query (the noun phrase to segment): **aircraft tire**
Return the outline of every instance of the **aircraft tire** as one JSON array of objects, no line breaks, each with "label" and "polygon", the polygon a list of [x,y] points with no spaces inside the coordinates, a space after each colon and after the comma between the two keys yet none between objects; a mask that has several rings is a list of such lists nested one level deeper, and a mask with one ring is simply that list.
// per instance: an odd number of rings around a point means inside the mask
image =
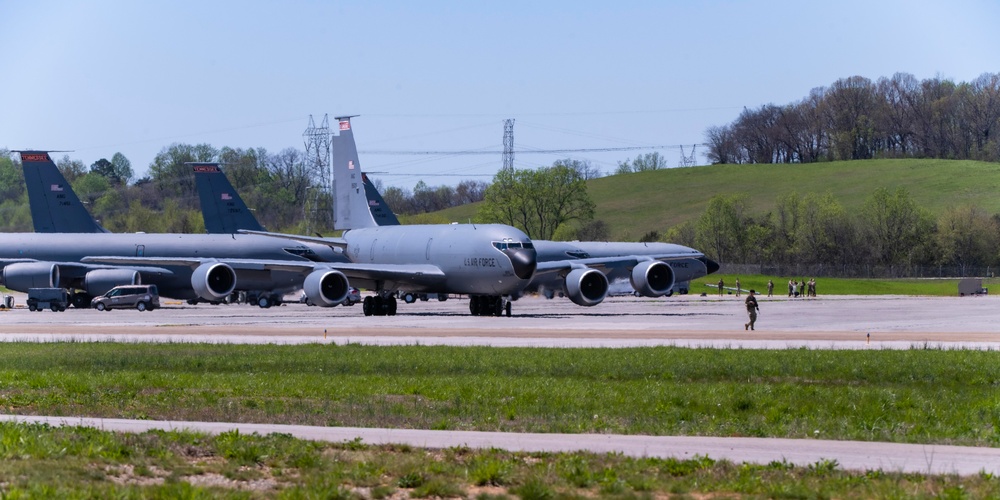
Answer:
[{"label": "aircraft tire", "polygon": [[395,297],[390,296],[386,300],[386,311],[387,315],[391,316],[395,316],[397,311],[397,302]]},{"label": "aircraft tire", "polygon": [[498,317],[502,316],[504,309],[504,305],[502,297],[497,297],[494,299],[493,314]]},{"label": "aircraft tire", "polygon": [[470,301],[469,306],[471,315],[476,316],[478,316],[478,307],[477,309],[478,301],[478,297],[476,296],[470,296]]},{"label": "aircraft tire", "polygon": [[257,305],[261,308],[265,308],[263,309],[269,308],[272,306],[271,302],[267,296],[260,296],[257,300]]},{"label": "aircraft tire", "polygon": [[366,316],[373,316],[373,297],[369,296],[366,296],[363,301],[363,314]]},{"label": "aircraft tire", "polygon": [[407,293],[403,295],[403,299],[405,303],[410,304],[414,303],[416,300],[416,296],[412,293]]},{"label": "aircraft tire", "polygon": [[505,307],[506,317],[511,317],[511,315],[512,305],[510,301],[507,301]]}]

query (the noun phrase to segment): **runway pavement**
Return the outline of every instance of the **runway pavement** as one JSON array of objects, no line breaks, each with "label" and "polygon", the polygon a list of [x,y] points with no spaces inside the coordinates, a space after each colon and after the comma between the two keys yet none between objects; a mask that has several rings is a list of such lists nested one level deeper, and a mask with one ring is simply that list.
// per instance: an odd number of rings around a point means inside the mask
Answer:
[{"label": "runway pavement", "polygon": [[958,297],[834,296],[815,299],[761,298],[757,331],[745,331],[746,314],[741,298],[687,295],[656,299],[627,297],[611,298],[596,307],[579,307],[564,299],[523,298],[513,304],[514,317],[474,317],[468,313],[468,300],[455,298],[445,302],[431,301],[400,305],[396,317],[364,317],[360,306],[327,308],[311,307],[296,303],[268,309],[246,305],[192,306],[166,300],[164,308],[153,312],[75,310],[30,312],[22,308],[0,312],[0,340],[99,340],[279,343],[346,342],[381,344],[429,344],[525,346],[611,347],[661,345],[760,348],[824,348],[849,349],[922,347],[1000,349],[1000,297]]},{"label": "runway pavement", "polygon": [[[9,341],[140,341],[163,342],[431,344],[560,347],[615,347],[661,345],[731,348],[892,349],[925,348],[1000,350],[1000,297],[967,297],[833,296],[814,299],[761,298],[757,331],[744,331],[746,316],[742,298],[688,295],[656,299],[614,297],[593,308],[579,307],[564,299],[524,298],[513,303],[513,317],[471,317],[466,298],[400,304],[396,317],[364,317],[360,306],[321,308],[292,303],[266,310],[247,305],[191,306],[165,299],[165,308],[153,312],[76,310],[31,312],[22,308],[0,311],[0,340]],[[511,433],[480,433],[385,429],[322,428],[216,423],[128,421],[122,420],[16,416],[4,418],[23,420],[38,418],[59,422],[122,430],[193,427],[214,433],[238,427],[243,432],[286,432],[312,439],[341,440],[359,437],[370,443],[394,442],[433,447],[466,445],[536,451],[590,450],[598,452],[613,451],[638,456],[669,456],[683,458],[701,454],[714,458],[765,463],[783,459],[802,466],[824,459],[836,459],[844,468],[973,474],[981,470],[1000,474],[1000,448],[982,448],[809,440],[648,436],[571,435],[530,435]]]}]

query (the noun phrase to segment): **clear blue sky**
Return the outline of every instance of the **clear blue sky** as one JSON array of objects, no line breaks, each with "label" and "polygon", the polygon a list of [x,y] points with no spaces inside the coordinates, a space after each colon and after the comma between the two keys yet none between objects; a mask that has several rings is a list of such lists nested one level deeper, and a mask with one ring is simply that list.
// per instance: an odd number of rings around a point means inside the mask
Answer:
[{"label": "clear blue sky", "polygon": [[[701,144],[707,127],[731,122],[743,107],[790,103],[806,96],[809,90],[855,74],[874,79],[900,72],[965,81],[1000,70],[1000,3],[993,0],[917,1],[844,0],[840,1],[524,1],[490,2],[391,1],[381,2],[294,1],[0,1],[0,52],[6,71],[0,82],[0,147],[74,150],[70,156],[87,164],[122,151],[141,176],[159,150],[173,142],[209,143],[217,147],[303,148],[302,134],[310,116],[360,114],[354,121],[359,150],[502,150],[502,119],[514,117],[516,150]],[[430,185],[453,184],[466,177],[488,181],[501,165],[501,156],[401,156],[366,154],[361,164],[388,185],[410,188],[421,178]],[[606,172],[637,152],[516,155],[516,167],[544,166],[566,156],[589,161]],[[677,148],[659,150],[673,167],[680,160]]]}]

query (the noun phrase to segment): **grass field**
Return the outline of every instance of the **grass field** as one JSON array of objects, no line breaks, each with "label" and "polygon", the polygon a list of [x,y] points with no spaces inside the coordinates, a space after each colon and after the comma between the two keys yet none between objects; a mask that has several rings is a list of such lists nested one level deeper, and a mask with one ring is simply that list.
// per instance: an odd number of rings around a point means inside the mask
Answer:
[{"label": "grass field", "polygon": [[[6,343],[0,346],[0,411],[7,413],[328,425],[517,431],[790,437],[1000,446],[1000,352],[931,350],[887,351],[780,351],[661,348],[609,349],[552,349],[418,346],[407,347],[72,343]],[[496,499],[719,497],[818,498],[983,498],[1000,496],[1000,479],[988,474],[965,477],[841,470],[835,461],[822,461],[803,468],[779,462],[764,465],[738,464],[701,457],[690,460],[635,459],[613,454],[547,454],[463,449],[427,450],[402,446],[367,446],[357,441],[329,444],[297,440],[286,435],[250,436],[230,432],[217,436],[162,431],[128,434],[27,424],[0,424],[0,494],[6,498],[337,498],[460,497]]]},{"label": "grass field", "polygon": [[169,344],[65,343],[44,344],[9,343],[0,350],[0,409],[4,413],[186,420],[499,431],[813,438],[1000,446],[1000,353],[932,350],[888,351],[784,351],[668,348],[592,349],[550,349],[426,346],[280,346]]},{"label": "grass field", "polygon": [[1000,493],[1000,479],[985,473],[969,477],[906,474],[877,470],[858,472],[840,470],[835,461],[821,461],[806,467],[794,467],[782,461],[764,465],[738,464],[701,457],[686,460],[625,457],[621,455],[518,453],[460,448],[429,450],[400,445],[370,446],[354,441],[333,444],[304,441],[280,434],[261,436],[229,432],[214,436],[185,432],[152,431],[139,434],[120,434],[84,428],[54,428],[43,425],[3,423],[0,427],[0,492],[4,498],[292,498],[360,499],[411,498],[543,499],[574,498],[996,498]]},{"label": "grass field", "polygon": [[[832,193],[849,212],[859,208],[877,187],[906,188],[915,202],[937,215],[950,206],[975,204],[990,213],[1000,213],[1000,164],[970,161],[923,159],[900,159],[896,160],[872,160],[807,164],[749,165],[718,165],[671,169],[598,178],[588,182],[588,190],[597,207],[595,217],[608,223],[612,230],[612,240],[635,241],[649,231],[663,232],[675,225],[698,218],[704,211],[710,198],[719,194],[746,193],[750,198],[750,209],[761,214],[773,210],[777,197],[790,193]],[[443,221],[465,222],[475,215],[478,205],[472,204],[433,213]]]}]

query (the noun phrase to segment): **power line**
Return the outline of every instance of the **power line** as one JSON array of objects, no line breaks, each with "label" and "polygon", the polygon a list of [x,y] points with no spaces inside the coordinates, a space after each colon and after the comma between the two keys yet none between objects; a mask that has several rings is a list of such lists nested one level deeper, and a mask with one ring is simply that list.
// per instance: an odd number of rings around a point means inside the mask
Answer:
[{"label": "power line", "polygon": [[[554,149],[522,150],[516,150],[512,153],[521,154],[552,154],[575,153],[610,152],[661,149],[679,149],[684,146],[678,145],[655,145],[653,146],[613,147],[603,148]],[[452,156],[481,155],[497,155],[504,154],[504,151],[498,150],[484,151],[486,150],[446,151],[383,150],[364,150],[358,152],[362,154],[379,155],[391,155],[410,156],[429,155]]]}]

